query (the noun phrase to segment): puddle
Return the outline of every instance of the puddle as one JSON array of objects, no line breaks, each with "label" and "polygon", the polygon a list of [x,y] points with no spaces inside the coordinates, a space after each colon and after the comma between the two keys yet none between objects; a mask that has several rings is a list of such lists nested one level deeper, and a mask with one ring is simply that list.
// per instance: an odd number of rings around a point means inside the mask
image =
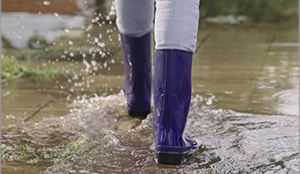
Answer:
[{"label": "puddle", "polygon": [[277,43],[279,42],[275,42],[271,44],[273,45],[271,46],[278,46],[291,47],[299,47],[299,43],[287,43],[283,42],[279,43],[281,42]]},{"label": "puddle", "polygon": [[[152,121],[152,114],[134,128],[122,132],[118,132],[116,119],[126,111],[126,101],[122,91],[118,94],[105,97],[98,96],[84,99],[74,100],[70,106],[70,114],[56,118],[45,119],[37,124],[33,122],[28,122],[10,126],[8,130],[2,137],[2,142],[12,149],[14,145],[22,145],[27,144],[32,147],[39,148],[55,146],[73,141],[80,137],[86,139],[89,143],[93,142],[79,158],[72,161],[66,161],[54,163],[39,173],[102,173],[106,172],[113,173],[225,173],[298,173],[298,117],[279,115],[263,115],[240,113],[228,110],[214,109],[199,104],[200,96],[193,97],[185,132],[189,134],[199,142],[200,146],[196,153],[186,159],[182,165],[176,166],[159,165],[155,161],[155,154],[153,150]],[[21,166],[26,165],[26,161],[2,162],[4,174],[8,166],[14,166],[17,162]],[[21,170],[25,167],[19,167],[16,171]]]},{"label": "puddle", "polygon": [[289,115],[299,115],[299,110],[298,106],[299,100],[299,95],[294,95],[297,94],[298,94],[298,89],[293,89],[289,90],[286,90],[278,92],[274,94],[273,94],[271,98],[275,99],[277,102],[277,103],[274,108],[278,111],[277,112]]},{"label": "puddle", "polygon": [[[62,50],[62,55],[56,59],[20,63],[34,69],[37,65],[48,66],[63,66],[67,63],[69,67],[62,75],[50,77],[32,77],[13,80],[2,86],[2,144],[6,144],[5,159],[2,155],[2,173],[91,173],[259,173],[298,173],[299,140],[298,135],[298,87],[298,51],[292,50],[298,43],[276,41],[272,44],[270,31],[275,29],[274,24],[255,24],[235,25],[247,19],[243,17],[235,18],[228,16],[210,19],[215,23],[227,23],[223,24],[200,24],[199,37],[200,46],[195,55],[193,71],[193,93],[190,111],[185,132],[197,140],[200,146],[196,153],[188,157],[182,165],[174,166],[156,164],[153,148],[152,113],[144,120],[137,120],[126,117],[126,99],[121,91],[124,72],[117,29],[115,25],[102,23],[92,24],[82,27],[85,19],[80,16],[75,16],[52,14],[2,13],[2,34],[15,50],[27,48],[29,40],[37,33],[54,50],[64,45],[71,50]],[[62,153],[79,140],[84,140],[80,150],[63,157]],[[52,45],[55,39],[66,34],[68,35],[67,39]],[[38,57],[42,54],[50,55],[47,47]],[[272,48],[266,53],[270,44]],[[57,157],[49,157],[49,153]],[[43,1],[47,4],[51,1]],[[35,49],[39,49],[38,43]]]}]

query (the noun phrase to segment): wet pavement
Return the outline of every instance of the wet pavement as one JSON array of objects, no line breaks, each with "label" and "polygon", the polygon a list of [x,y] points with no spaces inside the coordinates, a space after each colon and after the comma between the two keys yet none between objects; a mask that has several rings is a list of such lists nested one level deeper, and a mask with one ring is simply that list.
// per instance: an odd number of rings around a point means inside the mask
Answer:
[{"label": "wet pavement", "polygon": [[[299,173],[298,103],[299,73],[298,60],[299,56],[298,39],[298,25],[290,23],[272,24],[259,24],[245,23],[237,25],[229,24],[215,24],[202,22],[199,29],[198,42],[193,64],[193,93],[191,107],[185,131],[199,142],[200,146],[196,153],[188,157],[182,165],[176,166],[159,165],[155,161],[155,153],[153,149],[152,122],[152,113],[144,121],[126,118],[126,100],[121,91],[124,78],[123,65],[117,31],[113,25],[102,31],[103,27],[93,25],[92,29],[84,31],[80,29],[71,30],[62,42],[71,41],[75,50],[76,44],[80,42],[79,47],[85,47],[87,58],[97,51],[96,48],[89,49],[98,45],[113,53],[109,58],[101,60],[75,61],[25,62],[21,63],[33,67],[43,64],[61,66],[67,64],[71,65],[63,74],[51,77],[32,77],[13,80],[6,84],[2,85],[1,135],[3,144],[7,145],[10,149],[15,150],[15,145],[28,145],[35,148],[52,147],[66,144],[81,137],[85,138],[90,144],[82,155],[77,160],[55,162],[43,161],[36,164],[30,164],[28,155],[2,161],[2,173],[149,173]],[[98,41],[85,46],[82,38],[90,34],[91,38],[98,37],[101,32],[106,41]],[[59,42],[51,47],[56,48]]]},{"label": "wet pavement", "polygon": [[[236,111],[245,112],[271,114],[277,114],[298,115],[298,74],[299,70],[298,63],[298,54],[299,50],[297,45],[298,41],[298,37],[297,26],[287,28],[285,24],[242,24],[237,26],[220,25],[215,27],[208,39],[200,47],[195,54],[194,65],[194,92],[204,95],[214,95],[214,107],[226,109],[232,109]],[[283,43],[294,43],[294,46],[284,46]],[[276,97],[276,95],[285,95],[281,97]],[[277,94],[280,92],[285,94]]]}]

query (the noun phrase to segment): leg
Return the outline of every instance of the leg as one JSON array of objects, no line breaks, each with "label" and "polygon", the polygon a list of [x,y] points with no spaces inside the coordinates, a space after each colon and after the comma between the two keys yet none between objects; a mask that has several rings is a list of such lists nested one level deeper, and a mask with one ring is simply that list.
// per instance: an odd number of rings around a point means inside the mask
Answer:
[{"label": "leg", "polygon": [[124,35],[137,38],[142,36],[152,31],[153,26],[154,12],[154,0],[115,0],[117,18],[116,23],[120,33]]},{"label": "leg", "polygon": [[179,1],[181,0],[156,0],[156,5],[155,28],[155,33],[156,49],[175,49],[182,50],[190,52],[195,52],[197,37],[199,17],[199,0]]},{"label": "leg", "polygon": [[155,31],[156,48],[155,65],[155,71],[153,83],[154,101],[153,124],[153,131],[155,139],[156,149],[158,156],[158,162],[165,164],[177,164],[181,163],[184,154],[188,153],[195,149],[197,144],[191,137],[183,134],[186,122],[191,100],[192,59],[195,48],[197,37],[199,14],[199,0],[190,0],[186,1],[178,0],[157,0],[157,5]]},{"label": "leg", "polygon": [[150,113],[151,107],[151,95],[152,65],[152,34],[154,10],[154,0],[116,0],[117,25],[120,32],[122,49],[126,78],[124,81],[123,87],[127,100],[129,115],[133,117],[145,118]]}]

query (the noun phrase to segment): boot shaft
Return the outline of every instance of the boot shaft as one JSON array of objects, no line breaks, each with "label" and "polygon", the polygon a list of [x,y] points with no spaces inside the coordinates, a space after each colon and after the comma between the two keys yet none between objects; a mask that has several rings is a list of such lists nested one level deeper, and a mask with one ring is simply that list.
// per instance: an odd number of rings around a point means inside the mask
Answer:
[{"label": "boot shaft", "polygon": [[142,36],[137,38],[128,36],[121,34],[121,41],[123,57],[126,78],[125,78],[123,86],[124,91],[127,98],[128,107],[129,111],[140,112],[146,111],[150,110],[151,98],[152,69],[152,31]]},{"label": "boot shaft", "polygon": [[190,52],[178,50],[171,50],[156,50],[155,67],[155,71],[153,83],[154,101],[153,124],[153,131],[156,142],[156,145],[182,147],[186,145],[186,144],[183,138],[183,134],[190,105],[191,95],[191,83],[192,79],[191,75],[192,69],[192,53]]}]

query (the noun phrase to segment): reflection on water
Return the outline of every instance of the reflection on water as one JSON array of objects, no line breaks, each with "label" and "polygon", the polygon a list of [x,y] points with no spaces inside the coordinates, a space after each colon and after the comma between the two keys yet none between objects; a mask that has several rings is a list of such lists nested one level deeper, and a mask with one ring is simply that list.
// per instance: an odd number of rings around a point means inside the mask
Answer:
[{"label": "reflection on water", "polygon": [[[166,173],[263,173],[267,172],[276,173],[298,173],[298,167],[298,117],[278,115],[256,115],[206,107],[199,104],[200,96],[193,98],[189,117],[185,131],[192,136],[199,142],[200,146],[197,152],[187,158],[183,165],[172,167],[155,163],[155,154],[151,147],[153,143],[152,128],[152,115],[135,127],[124,132],[118,132],[116,119],[126,110],[126,100],[122,93],[105,97],[99,96],[84,99],[74,100],[70,107],[70,114],[57,118],[45,119],[37,124],[33,122],[11,125],[7,133],[3,135],[2,143],[6,143],[11,148],[14,144],[21,145],[26,143],[34,147],[51,146],[62,144],[82,136],[90,142],[97,142],[89,147],[81,159],[54,164],[46,169],[43,173]],[[15,162],[7,162],[6,166],[15,165]],[[5,167],[1,170],[6,171]]]},{"label": "reflection on water", "polygon": [[298,89],[289,89],[291,90],[286,90],[278,92],[274,94],[273,94],[271,98],[276,100],[277,101],[275,106],[274,108],[278,111],[276,112],[281,113],[293,115],[299,115],[299,109],[298,105],[299,101]]},{"label": "reflection on water", "polygon": [[[261,73],[262,74],[258,79],[255,91],[256,95],[253,100],[258,103],[251,104],[258,110],[264,111],[266,113],[272,113],[290,115],[299,116],[299,78],[298,56],[298,52],[288,52],[278,50],[280,51],[273,51],[268,53],[269,57],[264,68]],[[274,46],[275,50],[280,49],[280,47],[275,47]]]}]

